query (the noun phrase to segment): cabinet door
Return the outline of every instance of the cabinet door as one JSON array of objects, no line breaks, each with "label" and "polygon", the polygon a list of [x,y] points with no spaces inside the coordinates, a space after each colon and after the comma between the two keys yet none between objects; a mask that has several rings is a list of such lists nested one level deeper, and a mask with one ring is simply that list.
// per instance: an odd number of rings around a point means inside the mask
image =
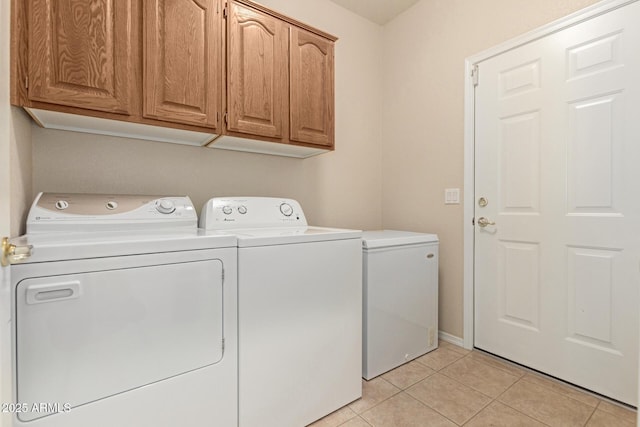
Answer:
[{"label": "cabinet door", "polygon": [[130,114],[130,94],[132,83],[132,25],[130,0],[30,0],[28,5],[29,15],[29,99],[31,100],[124,114]]},{"label": "cabinet door", "polygon": [[334,146],[334,43],[326,39],[296,27],[291,27],[290,56],[290,139],[294,141],[326,146]]},{"label": "cabinet door", "polygon": [[283,121],[286,116],[287,84],[287,24],[275,18],[235,3],[231,1],[228,20],[228,42],[227,49],[228,61],[227,90],[228,116],[228,130],[267,137],[278,138],[283,137]]},{"label": "cabinet door", "polygon": [[143,54],[144,58],[143,85],[143,117],[216,128],[220,102],[221,63],[220,58],[221,43],[220,22],[217,0],[146,0],[144,4],[143,20],[144,24]]}]

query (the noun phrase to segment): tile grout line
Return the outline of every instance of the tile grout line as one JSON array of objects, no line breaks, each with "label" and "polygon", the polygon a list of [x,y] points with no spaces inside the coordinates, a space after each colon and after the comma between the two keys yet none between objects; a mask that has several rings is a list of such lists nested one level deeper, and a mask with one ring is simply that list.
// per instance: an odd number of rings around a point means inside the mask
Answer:
[{"label": "tile grout line", "polygon": [[[423,405],[434,411],[443,417],[447,420],[455,424],[455,425],[459,425],[459,424],[452,420],[435,408],[415,397],[409,393],[405,393],[411,398],[417,401]],[[435,375],[435,374],[439,373],[439,371],[435,371],[431,376]]]},{"label": "tile grout line", "polygon": [[[568,387],[569,389],[579,393],[584,393],[597,399],[597,404],[592,406],[570,395],[546,385],[539,384],[527,379],[528,374],[536,374],[549,381],[555,381],[552,377],[538,372],[526,367],[513,364],[514,369],[521,371],[521,375],[518,376],[517,380],[500,394],[494,398],[473,387],[463,384],[441,371],[456,363],[464,358],[468,358],[499,370],[502,372],[515,376],[514,374],[500,365],[507,362],[495,356],[480,350],[477,354],[482,355],[490,360],[495,360],[497,366],[492,365],[483,360],[483,357],[478,358],[472,357],[473,350],[436,371],[447,378],[471,389],[493,400],[483,407],[472,417],[463,424],[464,425],[474,418],[494,401],[503,404],[522,415],[548,426],[546,422],[540,420],[535,417],[524,413],[505,402],[499,400],[504,394],[519,382],[522,381],[541,387],[550,392],[554,393],[591,408],[593,409],[584,425],[586,425],[593,416],[603,400],[599,397],[568,385],[561,381],[557,381],[558,385]],[[450,351],[459,354],[453,350]],[[449,420],[456,424],[453,420]],[[609,414],[618,417],[614,414]]]},{"label": "tile grout line", "polygon": [[[385,402],[395,396],[405,391],[403,390],[391,383],[385,379],[384,379],[381,374],[380,376],[376,378],[380,378],[381,380],[386,382],[390,385],[399,390],[399,391],[378,402],[372,406],[364,410],[360,413],[358,413],[354,411],[358,417],[362,418],[361,415],[370,410]],[[368,381],[372,381],[374,378],[373,379]]]},{"label": "tile grout line", "polygon": [[460,425],[462,426],[466,424],[472,419],[486,409],[494,400],[490,400],[488,403],[483,406],[471,417],[462,424]]},{"label": "tile grout line", "polygon": [[[508,370],[503,364],[512,368],[515,370],[522,372],[522,374],[518,376],[518,380],[522,378],[527,374],[523,367],[515,364],[509,364],[508,362],[481,350],[477,350],[477,355],[483,355],[478,358],[470,357],[471,359],[475,359],[476,361],[481,362],[500,370],[511,375],[517,376],[513,372]],[[496,362],[496,366],[489,364],[482,360],[483,357],[485,357]],[[472,356],[470,352],[468,356]]]},{"label": "tile grout line", "polygon": [[408,393],[405,393],[408,397],[412,399],[421,405],[435,412],[450,422],[458,426],[462,426],[456,422],[429,405],[427,403],[423,402],[417,398]]},{"label": "tile grout line", "polygon": [[[399,394],[403,394],[414,401],[423,406],[435,412],[447,420],[454,424],[459,426],[459,424],[442,413],[435,408],[420,400],[406,391],[421,382],[437,374],[442,370],[465,357],[467,355],[460,355],[462,356],[450,364],[443,367],[437,370],[418,361],[417,358],[413,360],[422,366],[427,368],[432,371],[429,375],[411,384],[397,393],[372,407],[363,412],[363,413],[368,411],[373,408]],[[396,385],[390,382],[390,381],[383,378],[386,381],[395,386]]]},{"label": "tile grout line", "polygon": [[[455,379],[450,377],[442,372],[443,370],[452,365],[469,356],[472,352],[471,350],[466,354],[462,354],[452,350],[449,351],[461,356],[455,360],[437,370],[434,369],[435,373],[429,376],[429,377],[436,374],[440,374],[462,386],[467,387],[472,390],[477,392],[486,397],[490,399],[494,399],[492,397],[485,394],[473,388],[461,383]],[[479,409],[476,413],[467,420],[461,424],[459,424],[442,413],[435,408],[432,407],[426,403],[421,401],[407,393],[411,397],[418,401],[429,408],[435,411],[448,420],[454,424],[460,426],[464,425],[467,423],[485,409],[494,400],[491,400],[486,404]]]},{"label": "tile grout line", "polygon": [[472,416],[467,420],[461,424],[459,424],[438,410],[427,403],[422,401],[408,393],[405,393],[410,397],[424,405],[433,410],[448,420],[456,425],[461,426],[468,422],[487,407],[487,406],[493,402],[492,397],[478,391],[473,388],[462,383],[444,374],[437,370],[433,375],[440,374],[446,378],[464,387],[468,388],[473,391],[474,391],[491,400],[484,405]]},{"label": "tile grout line", "polygon": [[361,420],[368,426],[369,426],[373,427],[374,426],[365,419],[362,416],[358,415],[356,416]]},{"label": "tile grout line", "polygon": [[[342,426],[343,425],[357,417],[359,417],[359,414],[354,411],[350,408],[349,408],[353,413],[355,415],[344,422],[340,424],[337,426],[336,427]],[[347,406],[348,408],[348,405]]]},{"label": "tile grout line", "polygon": [[[441,350],[441,358],[427,358],[431,361],[445,362],[438,370],[419,360],[420,356],[407,363],[415,362],[430,371],[425,377],[413,381],[411,372],[404,377],[409,380],[410,384],[396,385],[382,374],[379,378],[387,384],[395,388],[392,394],[359,413],[350,408],[354,416],[338,425],[342,426],[358,417],[367,426],[375,427],[363,415],[401,394],[424,407],[433,411],[457,426],[465,426],[473,421],[491,405],[498,404],[510,409],[521,416],[549,427],[547,422],[538,419],[535,414],[529,415],[514,407],[510,403],[500,400],[517,384],[529,384],[537,387],[545,394],[552,393],[592,409],[582,426],[586,426],[593,418],[603,402],[615,405],[615,403],[554,378],[526,367],[514,364],[488,353],[473,350],[465,353],[454,350],[454,345],[440,345],[437,350]],[[488,399],[487,403],[482,405],[473,415],[460,424],[427,403],[410,394],[408,390],[432,377],[436,374],[440,374],[448,380],[460,386],[468,389]],[[466,358],[470,361],[491,368],[516,378],[514,382],[503,391],[494,397],[445,373],[445,370]],[[580,399],[579,393],[592,397],[597,401],[592,405]],[[624,416],[602,409],[604,413],[620,420],[627,420]],[[631,412],[634,411],[622,405],[616,405]],[[447,362],[449,357],[455,357],[453,361]],[[544,381],[537,382],[538,377]]]},{"label": "tile grout line", "polygon": [[[518,376],[494,366],[484,362],[484,361],[474,359],[473,361],[494,369],[498,370],[501,372],[516,378],[517,379],[502,392],[495,397],[487,394],[487,393],[469,384],[465,384],[453,377],[444,372],[443,372],[446,368],[443,368],[439,373],[446,377],[487,397],[493,400],[495,400],[501,395],[508,389],[512,387],[518,381],[524,377],[522,376]],[[453,364],[457,363],[462,360],[461,358]],[[446,367],[448,368],[454,364]]]},{"label": "tile grout line", "polygon": [[[481,412],[482,412],[489,406],[493,403],[497,401],[497,397],[487,396],[491,399],[488,403],[475,414],[471,417],[464,423],[461,425],[463,426],[468,424],[475,418],[479,416]],[[468,357],[472,354],[472,350],[463,358],[469,358],[470,360],[474,358]],[[486,396],[487,395],[483,393],[478,390],[475,391],[477,391],[482,394]],[[468,386],[474,390],[476,389],[475,388]],[[501,371],[506,373],[508,373],[505,371]],[[455,379],[451,378],[451,379],[455,381]],[[514,386],[512,385],[508,387]],[[481,363],[483,362],[478,361]],[[451,377],[446,376],[449,378]],[[498,395],[499,396],[502,394]]]},{"label": "tile grout line", "polygon": [[518,383],[523,380],[524,376],[522,376],[498,396],[494,400],[504,405],[521,414],[542,424],[546,426],[550,426],[547,423],[531,415],[527,414],[516,408],[515,408],[508,403],[500,400],[498,399],[501,397],[505,394]]},{"label": "tile grout line", "polygon": [[339,424],[334,427],[338,427],[343,426],[347,423],[355,419],[355,418],[359,418],[369,426],[372,426],[368,422],[357,414],[354,417],[350,418],[342,423]]},{"label": "tile grout line", "polygon": [[609,415],[619,419],[624,419],[624,417],[618,415],[604,408],[600,407],[603,402],[605,402],[610,405],[612,405],[621,409],[623,409],[633,413],[634,415],[634,421],[631,422],[635,425],[636,421],[635,420],[637,417],[637,408],[635,411],[620,404],[616,402],[616,403],[611,402],[604,399],[601,399],[599,403],[596,408],[597,409]]},{"label": "tile grout line", "polygon": [[[465,384],[454,378],[443,371],[450,366],[454,365],[452,364],[438,372],[444,376],[456,382],[477,392],[495,401],[503,394],[514,385],[524,377],[524,375],[518,376],[504,369],[492,365],[481,360],[471,358],[469,359],[473,361],[484,365],[490,368],[496,369],[503,373],[511,376],[517,379],[503,391],[495,397],[487,394],[483,391],[476,388],[471,385]],[[454,364],[462,360],[462,359],[457,360]]]},{"label": "tile grout line", "polygon": [[454,344],[448,343],[445,346],[439,345],[438,348],[447,348],[451,349],[451,351],[455,352],[463,356],[466,356],[472,352],[474,350],[468,350],[460,347]]},{"label": "tile grout line", "polygon": [[[563,382],[557,382],[558,385],[568,387],[572,390],[579,393],[584,393],[585,395],[593,397],[598,400],[598,403],[594,406],[589,405],[589,404],[561,391],[555,390],[551,387],[528,380],[526,375],[521,378],[521,379],[530,384],[536,385],[544,388],[547,390],[568,398],[574,401],[595,409],[599,406],[602,399],[596,396],[585,392],[579,389],[573,388],[567,384]],[[547,376],[546,374],[542,374],[543,378],[549,381],[554,381],[553,377]]]},{"label": "tile grout line", "polygon": [[[589,405],[576,399],[571,398],[563,394],[548,387],[526,381],[523,376],[518,382],[522,380],[531,384],[535,386],[538,386],[545,389],[549,392],[557,394],[563,397],[569,398],[569,399],[588,407],[592,409],[592,411],[587,420],[583,426],[590,420],[598,405],[596,407],[592,407]],[[514,407],[507,402],[503,401],[498,401],[501,403],[520,413],[541,423],[547,426],[550,425],[539,419],[532,415],[527,414]],[[516,384],[514,383],[512,387]]]},{"label": "tile grout line", "polygon": [[380,377],[384,379],[388,382],[395,386],[403,391],[424,380],[438,372],[433,369],[422,364],[416,361],[416,359],[411,360],[413,361],[406,363],[408,364],[416,362],[417,363],[422,367],[430,370],[431,372],[427,375],[425,377],[421,378],[414,382],[403,388],[400,386],[395,384],[386,378],[384,377],[391,372],[392,372],[397,369],[401,369],[404,365],[401,365],[401,366],[384,373],[385,374],[380,375]]},{"label": "tile grout line", "polygon": [[[488,358],[496,361],[500,363],[504,363],[515,368],[523,372],[519,379],[523,379],[529,383],[541,386],[548,390],[552,391],[569,398],[573,400],[591,407],[592,406],[564,392],[558,391],[547,385],[538,384],[526,378],[529,377],[538,376],[546,380],[573,391],[579,393],[589,396],[597,400],[599,402],[595,405],[595,409],[599,407],[601,402],[605,401],[614,405],[617,405],[625,409],[632,411],[632,409],[627,408],[616,401],[600,395],[587,389],[583,389],[579,387],[539,371],[511,362],[507,360],[478,349],[478,354],[481,354]],[[503,372],[512,373],[507,370],[498,366],[494,366],[498,369],[501,369]],[[609,411],[604,411],[613,415]]]},{"label": "tile grout line", "polygon": [[593,417],[596,411],[599,404],[595,406],[597,407],[592,408],[594,409],[593,410],[583,425],[583,426],[587,426],[589,422]]}]

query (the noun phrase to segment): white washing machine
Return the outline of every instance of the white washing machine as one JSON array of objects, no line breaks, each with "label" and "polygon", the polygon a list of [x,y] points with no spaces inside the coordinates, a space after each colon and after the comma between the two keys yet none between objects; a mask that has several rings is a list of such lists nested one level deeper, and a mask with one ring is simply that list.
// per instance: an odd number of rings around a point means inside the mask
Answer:
[{"label": "white washing machine", "polygon": [[12,243],[33,246],[32,256],[23,263],[11,266],[13,390],[13,427],[112,427],[237,426],[237,335],[236,238],[198,231],[196,213],[188,197],[119,196],[109,195],[39,194],[32,206],[27,220],[27,234]]},{"label": "white washing machine", "polygon": [[204,207],[200,217],[200,227],[234,235],[238,238],[239,334],[239,426],[244,427],[302,427],[361,397],[362,287],[361,231],[309,227],[299,204],[292,199],[231,197],[211,199]]},{"label": "white washing machine", "polygon": [[438,255],[439,243],[437,235],[389,230],[365,231],[362,238],[363,250],[363,304],[364,308],[363,331],[363,378],[369,380],[437,348],[438,344]]}]

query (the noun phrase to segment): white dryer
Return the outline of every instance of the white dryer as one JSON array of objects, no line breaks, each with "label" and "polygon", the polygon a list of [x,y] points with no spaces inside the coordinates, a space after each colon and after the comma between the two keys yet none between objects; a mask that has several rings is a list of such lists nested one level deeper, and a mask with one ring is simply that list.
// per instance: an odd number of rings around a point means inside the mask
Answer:
[{"label": "white dryer", "polygon": [[231,234],[238,238],[239,336],[239,426],[244,427],[302,427],[361,397],[362,289],[361,231],[312,227],[308,226],[302,208],[292,199],[233,197],[213,199],[206,203],[200,217],[200,227]]},{"label": "white dryer", "polygon": [[237,426],[237,338],[236,238],[198,231],[196,213],[188,197],[119,196],[107,195],[39,194],[30,210],[26,235],[15,240],[15,244],[33,246],[32,256],[22,264],[13,265],[11,270],[13,383],[14,427],[114,427]]}]

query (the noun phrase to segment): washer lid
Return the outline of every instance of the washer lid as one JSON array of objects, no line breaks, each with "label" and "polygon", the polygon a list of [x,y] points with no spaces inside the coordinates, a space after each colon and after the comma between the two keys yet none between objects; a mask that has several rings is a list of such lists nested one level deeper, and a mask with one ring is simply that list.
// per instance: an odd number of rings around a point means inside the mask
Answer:
[{"label": "washer lid", "polygon": [[362,234],[360,230],[339,229],[319,227],[283,227],[281,228],[265,228],[226,230],[217,230],[222,234],[230,234],[236,236],[238,248],[245,247],[270,246],[275,245],[304,243],[350,239],[360,239]]},{"label": "washer lid", "polygon": [[389,230],[380,230],[376,231],[364,231],[362,234],[362,244],[364,249],[372,249],[386,247],[409,245],[432,243],[436,243],[439,241],[437,235],[433,234],[417,233],[413,232]]}]

